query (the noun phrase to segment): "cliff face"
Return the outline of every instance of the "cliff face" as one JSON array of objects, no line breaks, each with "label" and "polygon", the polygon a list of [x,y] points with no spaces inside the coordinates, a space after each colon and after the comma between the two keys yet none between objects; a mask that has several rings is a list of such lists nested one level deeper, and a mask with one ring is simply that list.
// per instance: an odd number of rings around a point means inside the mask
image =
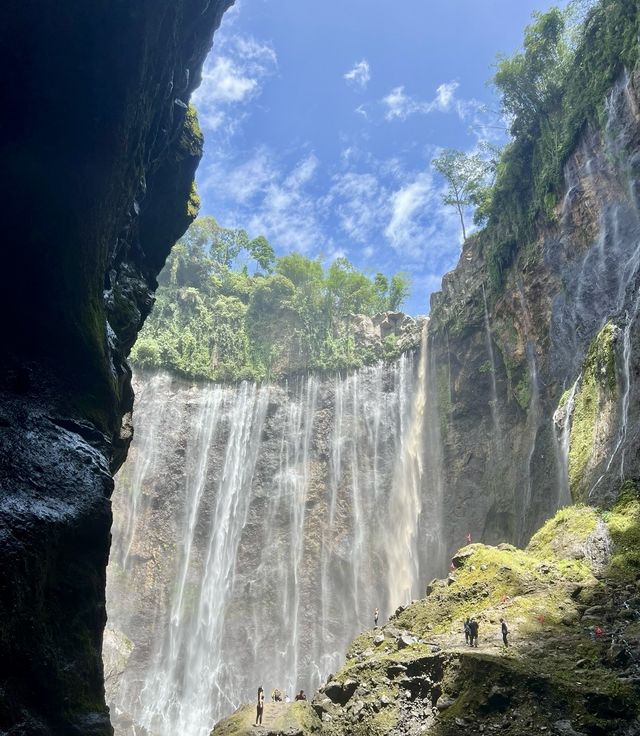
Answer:
[{"label": "cliff face", "polygon": [[556,508],[573,500],[609,504],[625,478],[635,478],[640,473],[638,395],[638,270],[640,263],[640,215],[637,184],[640,145],[639,78],[637,73],[621,77],[606,102],[602,129],[587,127],[565,170],[565,191],[554,212],[553,222],[540,226],[536,242],[519,244],[519,258],[499,285],[490,281],[482,253],[489,231],[469,240],[456,269],[444,278],[442,292],[433,297],[429,341],[441,428],[447,538],[453,546],[467,535],[491,543],[507,540],[523,544]]},{"label": "cliff face", "polygon": [[104,599],[105,571],[109,551],[111,474],[123,462],[131,435],[129,418],[133,397],[125,358],[150,308],[156,277],[170,248],[195,215],[192,183],[202,139],[187,105],[216,26],[231,0],[162,1],[151,3],[70,2],[62,5],[9,2],[3,7],[0,40],[1,58],[7,74],[1,93],[0,152],[3,162],[3,231],[8,239],[0,280],[3,349],[0,358],[0,570],[0,730],[18,734],[111,734],[104,698],[100,652],[105,615]]}]

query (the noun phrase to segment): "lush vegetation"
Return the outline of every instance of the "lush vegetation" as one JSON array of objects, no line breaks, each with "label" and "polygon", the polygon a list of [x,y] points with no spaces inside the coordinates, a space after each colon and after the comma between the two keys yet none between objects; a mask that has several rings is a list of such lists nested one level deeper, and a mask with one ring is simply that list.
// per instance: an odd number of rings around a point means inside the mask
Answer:
[{"label": "lush vegetation", "polygon": [[[379,357],[356,347],[351,327],[351,314],[373,315],[386,310],[397,310],[408,295],[408,280],[403,274],[396,274],[389,278],[379,272],[372,278],[359,272],[344,258],[337,259],[327,269],[317,260],[295,253],[277,257],[264,236],[250,240],[244,230],[221,228],[211,216],[196,221],[174,248],[160,276],[156,304],[132,352],[132,363],[142,367],[162,367],[189,376],[231,381],[246,379],[261,379],[293,369],[333,370],[361,366]],[[396,347],[392,338],[385,346],[386,357],[395,357]]]},{"label": "lush vegetation", "polygon": [[553,219],[563,181],[563,167],[587,125],[603,126],[605,98],[624,67],[632,71],[638,60],[638,39],[640,16],[636,0],[573,0],[565,11],[557,8],[534,15],[534,21],[525,31],[522,49],[512,57],[499,57],[493,81],[500,96],[503,115],[508,121],[511,139],[497,157],[493,151],[486,155],[487,169],[481,172],[477,155],[459,154],[452,171],[441,171],[450,186],[456,179],[467,185],[464,196],[447,201],[460,211],[460,204],[475,206],[475,223],[489,225],[480,236],[493,290],[501,288],[503,277],[523,247],[534,240],[537,225]]}]

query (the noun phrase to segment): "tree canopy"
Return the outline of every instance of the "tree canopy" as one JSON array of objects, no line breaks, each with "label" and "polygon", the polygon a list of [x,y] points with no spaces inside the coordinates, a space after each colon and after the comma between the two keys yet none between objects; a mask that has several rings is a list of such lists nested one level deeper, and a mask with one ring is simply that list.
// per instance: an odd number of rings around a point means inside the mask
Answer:
[{"label": "tree canopy", "polygon": [[263,236],[250,240],[244,230],[223,228],[211,216],[197,219],[174,247],[160,276],[156,303],[132,352],[132,363],[144,367],[162,367],[190,376],[220,380],[261,379],[278,373],[281,366],[291,364],[318,370],[358,367],[375,357],[355,348],[349,318],[353,313],[371,315],[388,310],[398,310],[409,294],[409,283],[405,274],[375,274],[372,278],[360,272],[345,258],[340,258],[325,268],[320,261],[297,253],[276,257],[271,246]]}]

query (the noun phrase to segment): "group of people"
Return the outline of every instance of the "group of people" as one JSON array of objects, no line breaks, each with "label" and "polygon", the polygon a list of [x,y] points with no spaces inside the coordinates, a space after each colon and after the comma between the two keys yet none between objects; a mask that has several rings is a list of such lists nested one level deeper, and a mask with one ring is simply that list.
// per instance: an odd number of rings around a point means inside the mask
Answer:
[{"label": "group of people", "polygon": [[[261,685],[258,689],[256,719],[255,725],[261,725],[263,716],[265,699],[263,687]],[[276,687],[272,692],[271,696],[272,702],[290,702],[289,698],[285,693],[283,697],[283,693]],[[301,689],[295,697],[295,701],[306,701],[307,699],[306,695],[302,689]]]},{"label": "group of people", "polygon": [[[465,640],[468,645],[474,647],[478,647],[479,622],[473,618],[467,617],[464,623],[464,628]],[[502,639],[505,647],[509,647],[508,638],[509,630],[506,622],[504,618],[500,618]]]}]

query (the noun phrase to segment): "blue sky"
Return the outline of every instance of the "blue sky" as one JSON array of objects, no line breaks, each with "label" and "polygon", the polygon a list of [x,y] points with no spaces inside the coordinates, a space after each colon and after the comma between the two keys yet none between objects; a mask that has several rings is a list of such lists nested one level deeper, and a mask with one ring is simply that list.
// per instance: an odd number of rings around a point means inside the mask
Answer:
[{"label": "blue sky", "polygon": [[487,85],[497,53],[511,54],[520,47],[524,28],[534,11],[551,7],[549,0],[362,0],[240,0],[225,16],[205,66],[203,83],[193,96],[205,135],[205,155],[196,177],[202,201],[201,214],[213,214],[223,226],[246,228],[252,238],[263,233],[279,255],[294,250],[327,261],[342,255],[368,273],[406,271],[412,279],[412,295],[405,308],[410,314],[427,313],[430,293],[438,290],[442,275],[454,266],[460,253],[461,233],[456,213],[441,203],[443,182],[431,167],[431,159],[445,146],[473,151],[481,139],[504,140],[504,127],[492,89]]}]

